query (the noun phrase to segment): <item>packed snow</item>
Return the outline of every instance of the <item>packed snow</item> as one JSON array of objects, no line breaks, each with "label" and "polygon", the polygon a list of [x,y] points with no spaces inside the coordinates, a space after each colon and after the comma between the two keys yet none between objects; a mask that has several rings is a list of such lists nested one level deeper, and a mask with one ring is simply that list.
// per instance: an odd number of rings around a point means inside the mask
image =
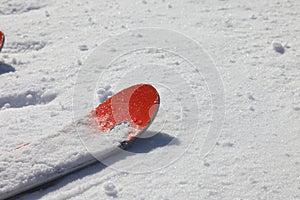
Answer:
[{"label": "packed snow", "polygon": [[[87,163],[94,163],[97,156],[105,153],[97,147],[107,144],[79,122],[80,108],[90,110],[120,90],[137,83],[150,83],[157,89],[160,95],[161,106],[154,123],[126,150],[120,150],[108,157],[47,185],[16,197],[23,200],[40,199],[202,199],[300,199],[300,87],[300,50],[299,0],[244,1],[240,0],[185,1],[175,0],[102,1],[38,0],[3,0],[0,4],[0,29],[7,37],[0,55],[0,200],[41,180],[49,179],[58,172]],[[126,126],[112,131],[111,136],[118,135],[113,131],[119,131],[121,137],[128,131]],[[157,48],[158,43],[169,48]],[[108,138],[104,139],[113,142],[120,142]],[[105,151],[112,152],[108,147]]]}]

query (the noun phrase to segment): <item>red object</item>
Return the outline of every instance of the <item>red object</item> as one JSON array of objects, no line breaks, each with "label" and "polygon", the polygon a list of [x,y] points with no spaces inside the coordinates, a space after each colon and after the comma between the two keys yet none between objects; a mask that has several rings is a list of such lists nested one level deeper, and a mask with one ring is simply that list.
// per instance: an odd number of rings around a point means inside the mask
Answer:
[{"label": "red object", "polygon": [[0,31],[0,52],[2,48],[3,47],[5,38],[3,33]]},{"label": "red object", "polygon": [[128,140],[124,142],[129,142],[148,127],[156,116],[159,106],[160,100],[159,95],[157,91],[152,85],[146,84],[138,84],[125,89],[114,95],[98,106],[96,109],[92,111],[92,115],[97,117],[98,124],[101,131],[106,131],[121,123],[125,122],[129,123],[131,127],[137,130],[139,130],[134,133],[129,133]]},{"label": "red object", "polygon": [[[101,104],[95,109],[91,111],[91,116],[97,118],[99,129],[103,132],[107,131],[111,129],[115,126],[121,123],[125,122],[129,123],[131,127],[137,130],[133,133],[128,133],[128,139],[122,144],[121,142],[121,147],[134,139],[135,137],[148,128],[148,127],[154,119],[157,113],[159,108],[160,100],[159,95],[156,89],[152,86],[148,84],[138,84],[125,89],[114,95]],[[0,152],[0,156],[6,153],[21,149],[30,145],[31,141],[8,151],[1,153]]]},{"label": "red object", "polygon": [[27,143],[26,143],[13,149],[9,150],[5,152],[0,153],[0,156],[5,155],[3,154],[7,153],[17,150],[22,149],[22,148],[30,145],[32,143],[29,142]]}]

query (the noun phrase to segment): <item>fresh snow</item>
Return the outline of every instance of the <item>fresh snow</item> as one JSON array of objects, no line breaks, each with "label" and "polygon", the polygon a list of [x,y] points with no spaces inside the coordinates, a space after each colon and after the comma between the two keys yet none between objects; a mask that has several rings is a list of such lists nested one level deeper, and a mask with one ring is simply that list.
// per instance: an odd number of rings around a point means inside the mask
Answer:
[{"label": "fresh snow", "polygon": [[[240,0],[185,1],[175,0],[104,1],[36,0],[3,0],[0,5],[0,30],[5,33],[6,40],[0,56],[0,200],[10,191],[23,188],[54,173],[93,159],[102,151],[97,147],[103,140],[91,137],[87,130],[76,131],[76,97],[88,98],[85,92],[93,93],[93,99],[88,99],[93,107],[120,90],[137,83],[151,83],[158,89],[161,99],[161,107],[155,120],[148,130],[125,151],[121,150],[108,158],[65,177],[39,190],[18,196],[18,199],[165,199],[300,199],[300,123],[300,75],[299,64],[300,50],[299,0],[244,1]],[[200,43],[201,51],[191,44],[178,39],[178,45],[187,47],[179,53],[174,49],[168,51],[150,46],[140,49],[135,49],[113,60],[107,68],[100,68],[109,56],[96,55],[105,42],[121,34],[119,42],[126,31],[133,31],[131,43],[107,47],[112,55],[122,49],[137,46],[148,39],[142,27],[154,27],[175,31],[174,34],[152,38],[154,43],[168,44],[178,32]],[[214,113],[222,110],[223,105],[226,109],[224,120],[221,125],[221,134],[206,140],[211,126],[215,122]],[[83,72],[98,76],[96,84],[78,93],[78,84],[89,83],[90,79],[80,80]],[[210,73],[208,66],[197,70],[190,64],[199,59],[206,65],[207,58],[211,59],[219,74]],[[224,105],[213,104],[213,100],[219,91],[213,90],[221,79],[225,98]],[[99,65],[99,71],[88,64]],[[195,57],[203,51],[203,57]],[[204,158],[202,152],[209,152]]]}]

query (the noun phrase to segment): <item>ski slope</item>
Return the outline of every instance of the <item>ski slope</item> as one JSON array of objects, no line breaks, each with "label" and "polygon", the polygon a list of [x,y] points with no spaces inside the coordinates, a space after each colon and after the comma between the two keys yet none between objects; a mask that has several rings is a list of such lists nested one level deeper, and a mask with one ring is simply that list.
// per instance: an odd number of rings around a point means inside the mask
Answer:
[{"label": "ski slope", "polygon": [[[185,1],[173,0],[110,1],[30,0],[24,2],[17,0],[4,0],[0,5],[0,30],[6,34],[5,43],[0,55],[0,197],[4,192],[24,187],[28,183],[45,177],[40,174],[54,167],[62,168],[79,161],[93,159],[91,152],[87,151],[88,144],[82,139],[84,132],[74,131],[73,123],[76,118],[81,100],[88,102],[88,109],[95,107],[106,98],[126,87],[138,83],[151,83],[158,89],[161,99],[161,107],[154,122],[142,138],[137,139],[129,149],[65,177],[39,190],[21,195],[16,199],[159,199],[300,199],[300,152],[299,148],[300,114],[300,59],[300,30],[299,17],[300,3],[295,0],[244,1],[240,0]],[[185,48],[171,50],[153,48],[152,43]],[[110,61],[108,56],[117,54],[119,49],[132,49]],[[209,132],[215,123],[221,131],[220,135]],[[156,27],[173,33],[157,36]],[[224,101],[216,104],[214,99],[224,92]],[[153,38],[146,33],[143,27],[153,30]],[[122,41],[128,30],[132,39]],[[109,53],[104,55],[100,49],[105,46]],[[215,113],[222,113],[222,107],[226,112],[215,119]],[[143,49],[134,48],[149,41]],[[79,90],[83,84],[87,84],[86,90]],[[106,61],[110,67],[101,69]],[[177,40],[178,34],[186,39]],[[110,41],[116,41],[110,47]],[[85,73],[91,76],[81,76]]]}]

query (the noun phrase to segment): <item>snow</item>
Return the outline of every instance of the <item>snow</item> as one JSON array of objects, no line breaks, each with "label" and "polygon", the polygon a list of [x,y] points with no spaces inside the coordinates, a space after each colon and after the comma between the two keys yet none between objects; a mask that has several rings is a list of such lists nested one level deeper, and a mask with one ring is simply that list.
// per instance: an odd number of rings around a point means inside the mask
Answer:
[{"label": "snow", "polygon": [[272,44],[274,50],[279,53],[283,54],[285,51],[284,46],[279,42],[273,41]]},{"label": "snow", "polygon": [[18,0],[4,0],[0,5],[0,29],[5,33],[6,41],[0,55],[0,120],[0,199],[8,192],[45,178],[50,174],[91,159],[100,151],[97,146],[101,139],[78,133],[72,122],[104,100],[122,89],[137,83],[149,83],[154,85],[160,93],[161,105],[156,119],[146,132],[125,151],[120,151],[108,158],[65,177],[40,190],[22,195],[18,199],[216,199],[300,199],[300,182],[299,121],[300,117],[299,22],[300,3],[295,0],[259,1],[225,0],[199,1],[161,0],[153,1],[108,1],[30,0],[22,2]]},{"label": "snow", "polygon": [[115,185],[111,183],[105,183],[103,186],[103,188],[105,192],[108,196],[116,197],[118,192]]}]

